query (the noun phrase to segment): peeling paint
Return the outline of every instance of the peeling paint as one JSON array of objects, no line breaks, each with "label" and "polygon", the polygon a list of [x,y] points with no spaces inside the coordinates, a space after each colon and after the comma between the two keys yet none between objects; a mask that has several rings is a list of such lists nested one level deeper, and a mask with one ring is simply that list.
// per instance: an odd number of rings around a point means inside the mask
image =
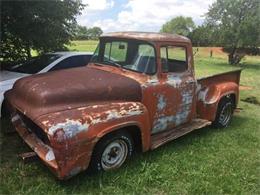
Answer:
[{"label": "peeling paint", "polygon": [[198,98],[198,100],[205,102],[206,100],[206,96],[208,92],[209,89],[207,87],[206,89],[199,91]]},{"label": "peeling paint", "polygon": [[51,127],[48,131],[49,135],[53,136],[57,130],[62,129],[63,129],[64,133],[65,133],[66,137],[70,138],[75,136],[77,134],[83,131],[87,131],[89,126],[89,124],[85,123],[86,124],[82,124],[78,121],[72,120],[67,120],[67,121],[63,123],[59,123]]},{"label": "peeling paint", "polygon": [[[142,114],[143,112],[138,104],[134,103],[129,104],[125,103],[120,103],[116,105],[121,109],[113,109],[103,112],[97,114],[87,115],[85,117],[91,119],[89,123],[87,119],[86,122],[82,124],[80,121],[76,120],[67,119],[66,122],[60,123],[57,124],[50,127],[48,131],[49,135],[52,136],[56,133],[57,133],[57,140],[60,141],[64,140],[64,138],[71,138],[75,136],[77,134],[83,131],[88,131],[88,130],[91,125],[95,125],[99,123],[103,123],[114,119],[119,119],[125,117],[131,116],[138,115]],[[62,132],[57,131],[62,129]],[[128,106],[130,107],[125,107]]]},{"label": "peeling paint", "polygon": [[151,77],[145,82],[140,85],[145,88],[151,86],[155,86],[159,84],[159,80],[157,76],[153,76]]},{"label": "peeling paint", "polygon": [[50,161],[55,160],[55,157],[52,149],[50,147],[49,150],[46,155],[45,157],[46,161]]},{"label": "peeling paint", "polygon": [[174,87],[177,87],[181,85],[182,81],[180,77],[175,75],[167,75],[167,79],[166,83]]},{"label": "peeling paint", "polygon": [[180,105],[180,108],[175,115],[166,116],[164,115],[160,116],[159,118],[154,121],[153,126],[152,133],[156,133],[167,130],[167,129],[169,125],[173,125],[177,126],[187,121],[187,118],[191,111],[192,104],[193,100],[193,95],[192,90],[190,90],[182,92],[182,101]]},{"label": "peeling paint", "polygon": [[201,84],[200,85],[197,81],[196,84],[196,94],[200,91],[202,87]]},{"label": "peeling paint", "polygon": [[11,119],[11,122],[14,122],[20,119],[19,115],[18,114],[14,115]]},{"label": "peeling paint", "polygon": [[157,107],[158,112],[159,111],[163,110],[166,106],[166,101],[164,96],[163,95],[159,95]]}]

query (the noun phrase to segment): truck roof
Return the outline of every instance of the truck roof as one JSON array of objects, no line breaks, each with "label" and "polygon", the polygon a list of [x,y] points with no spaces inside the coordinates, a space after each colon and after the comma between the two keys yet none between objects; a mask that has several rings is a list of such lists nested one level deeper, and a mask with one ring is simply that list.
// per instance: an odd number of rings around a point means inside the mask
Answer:
[{"label": "truck roof", "polygon": [[186,37],[180,35],[167,33],[163,33],[145,32],[133,32],[129,31],[131,32],[119,32],[107,33],[102,35],[101,38],[109,37],[122,38],[134,39],[148,41],[162,41],[179,42],[184,42],[188,43],[192,42]]}]

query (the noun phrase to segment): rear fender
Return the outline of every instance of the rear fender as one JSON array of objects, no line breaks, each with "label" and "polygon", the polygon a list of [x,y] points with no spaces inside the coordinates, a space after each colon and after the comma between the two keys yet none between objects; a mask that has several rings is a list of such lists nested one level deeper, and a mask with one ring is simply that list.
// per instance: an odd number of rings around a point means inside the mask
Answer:
[{"label": "rear fender", "polygon": [[199,118],[208,119],[206,120],[214,121],[215,119],[216,114],[218,106],[218,104],[221,98],[228,95],[234,95],[235,97],[235,101],[234,103],[236,107],[238,101],[239,87],[237,83],[231,82],[223,82],[225,83],[214,84],[207,86],[201,87],[201,89],[199,85],[199,88],[197,98],[197,113]]}]

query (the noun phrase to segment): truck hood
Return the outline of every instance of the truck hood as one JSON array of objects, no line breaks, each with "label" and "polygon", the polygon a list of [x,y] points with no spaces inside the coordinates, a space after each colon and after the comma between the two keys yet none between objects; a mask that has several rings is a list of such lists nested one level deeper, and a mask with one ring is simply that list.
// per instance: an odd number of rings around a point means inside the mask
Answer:
[{"label": "truck hood", "polygon": [[140,102],[142,98],[141,86],[138,82],[130,78],[114,73],[94,68],[95,67],[79,67],[81,68],[76,68],[35,75],[20,79],[14,84],[13,89],[9,91],[5,94],[8,100],[12,105],[32,119],[34,119],[42,115],[59,111],[81,107],[93,104],[100,104],[101,102],[112,101],[131,101]]}]

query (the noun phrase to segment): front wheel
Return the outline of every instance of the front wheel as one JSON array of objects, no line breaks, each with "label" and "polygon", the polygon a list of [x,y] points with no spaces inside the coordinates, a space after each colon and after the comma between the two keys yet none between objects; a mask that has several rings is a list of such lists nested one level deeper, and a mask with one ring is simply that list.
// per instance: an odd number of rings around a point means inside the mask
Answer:
[{"label": "front wheel", "polygon": [[227,96],[224,96],[220,101],[218,105],[218,107],[215,120],[213,122],[213,126],[219,128],[224,128],[228,126],[231,120],[233,114],[234,108],[233,102],[231,98]]},{"label": "front wheel", "polygon": [[94,149],[90,165],[90,169],[95,172],[97,171],[101,171],[102,170],[107,171],[119,168],[132,154],[133,152],[133,141],[131,137],[128,133],[122,132],[123,133],[118,133],[109,135],[99,141]]}]

